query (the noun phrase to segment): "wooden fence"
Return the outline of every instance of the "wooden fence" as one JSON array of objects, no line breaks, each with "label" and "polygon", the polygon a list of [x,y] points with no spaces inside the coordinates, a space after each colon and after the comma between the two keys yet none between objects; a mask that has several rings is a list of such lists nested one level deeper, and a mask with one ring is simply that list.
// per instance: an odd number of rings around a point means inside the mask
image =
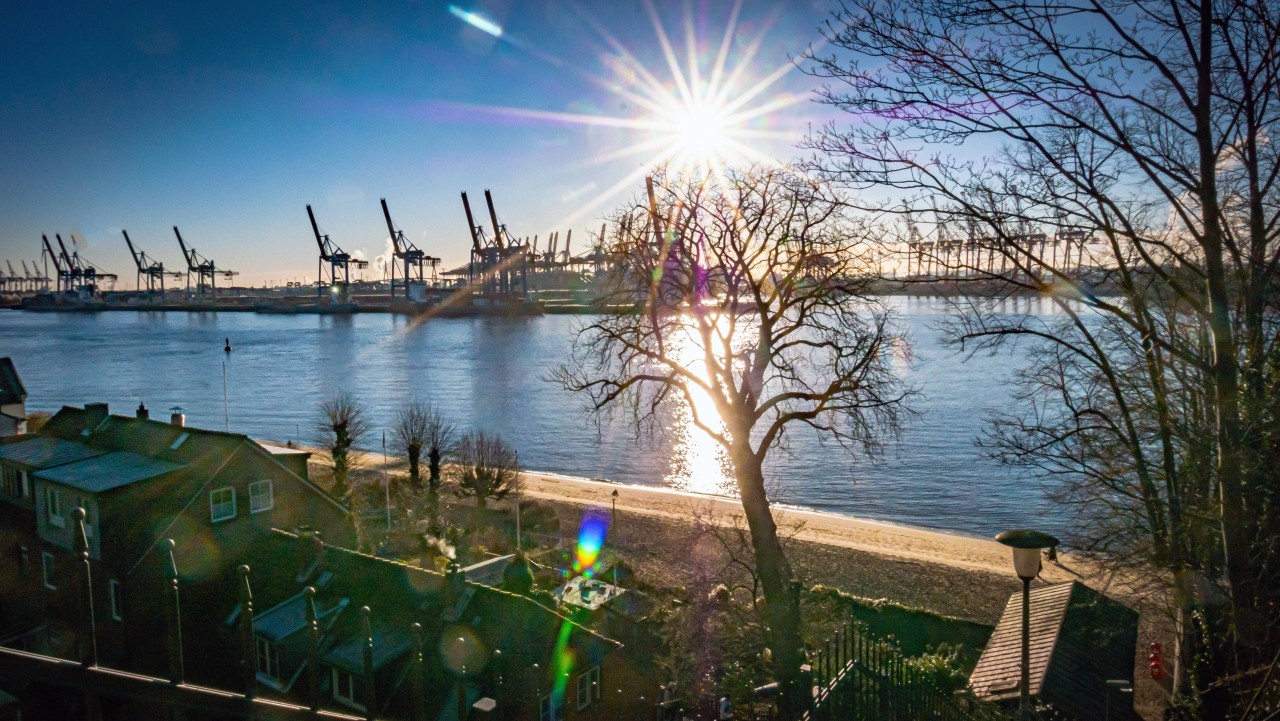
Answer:
[{"label": "wooden fence", "polygon": [[843,628],[821,648],[810,654],[810,672],[814,701],[802,721],[852,721],[866,719],[881,721],[994,721],[1006,718],[1001,709],[940,691],[927,673],[910,664],[895,646],[885,641],[868,637],[851,624]]}]

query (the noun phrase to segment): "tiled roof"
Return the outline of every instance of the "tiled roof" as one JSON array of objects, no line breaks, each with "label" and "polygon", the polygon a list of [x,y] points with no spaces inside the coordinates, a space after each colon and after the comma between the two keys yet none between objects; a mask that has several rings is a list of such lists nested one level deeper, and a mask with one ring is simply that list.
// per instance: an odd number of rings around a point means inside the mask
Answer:
[{"label": "tiled roof", "polygon": [[0,459],[35,469],[45,469],[90,458],[103,454],[107,452],[79,442],[57,438],[39,436],[0,446]]},{"label": "tiled roof", "polygon": [[[1107,690],[1105,681],[1116,679],[1132,681],[1138,614],[1077,581],[1032,588],[1030,596],[1030,694],[1052,704],[1069,717],[1092,718],[1102,714]],[[1002,700],[1018,698],[1021,663],[1022,615],[1022,593],[1012,595],[1000,620],[970,677],[970,686],[979,698]],[[1112,699],[1111,712],[1114,718],[1128,718],[1131,697]]]},{"label": "tiled roof", "polygon": [[94,493],[103,492],[179,470],[182,465],[145,457],[131,452],[115,451],[36,472],[35,477]]}]

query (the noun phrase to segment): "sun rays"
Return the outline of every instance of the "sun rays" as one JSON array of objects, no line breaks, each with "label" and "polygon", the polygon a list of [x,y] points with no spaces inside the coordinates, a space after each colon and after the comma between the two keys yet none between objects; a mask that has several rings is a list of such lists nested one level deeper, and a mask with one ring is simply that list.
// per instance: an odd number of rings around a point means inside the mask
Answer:
[{"label": "sun rays", "polygon": [[[642,60],[640,50],[623,42],[586,8],[575,9],[580,19],[598,38],[601,71],[597,72],[539,50],[504,29],[485,31],[559,68],[576,74],[625,108],[619,113],[566,112],[503,106],[456,106],[493,118],[561,126],[613,129],[608,147],[594,149],[581,168],[634,164],[613,182],[601,182],[594,196],[582,198],[559,223],[566,225],[596,214],[604,204],[614,201],[660,164],[676,171],[719,173],[725,167],[779,162],[769,149],[788,146],[800,138],[800,129],[780,123],[780,111],[808,100],[805,94],[779,90],[779,82],[795,69],[789,60],[761,73],[757,60],[766,37],[774,23],[771,17],[752,33],[745,33],[740,19],[743,0],[737,0],[723,20],[723,33],[701,33],[689,2],[682,13],[661,12],[652,0],[646,0],[645,8],[659,57],[649,63]],[[719,25],[719,19],[701,25]],[[669,33],[669,24],[680,32]]]}]

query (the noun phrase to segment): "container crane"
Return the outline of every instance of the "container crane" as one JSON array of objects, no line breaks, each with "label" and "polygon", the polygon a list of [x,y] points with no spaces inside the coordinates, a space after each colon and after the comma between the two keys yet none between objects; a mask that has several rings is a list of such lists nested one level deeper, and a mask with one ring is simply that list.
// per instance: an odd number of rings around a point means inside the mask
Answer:
[{"label": "container crane", "polygon": [[162,299],[165,293],[164,280],[165,276],[180,278],[182,274],[178,272],[165,270],[163,263],[147,256],[145,252],[136,250],[126,230],[122,230],[125,241],[137,267],[137,273],[135,285],[137,289],[141,290],[141,280],[144,275],[147,280],[147,292],[149,297],[153,299],[157,286]]},{"label": "container crane", "polygon": [[79,266],[78,257],[74,257],[67,252],[65,245],[59,234],[55,233],[55,238],[59,245],[60,256],[62,260],[62,264],[66,270],[68,285],[67,290],[72,290],[82,283],[84,278],[84,270]]},{"label": "container crane", "polygon": [[191,274],[196,274],[196,295],[203,296],[207,291],[216,298],[216,276],[220,274],[225,278],[232,279],[239,272],[223,269],[219,269],[213,261],[199,255],[194,247],[188,249],[181,235],[177,226],[173,226],[174,233],[180,245],[187,268],[187,285],[189,290]]},{"label": "container crane", "polygon": [[485,239],[484,228],[475,223],[475,216],[471,216],[471,205],[466,192],[462,192],[462,207],[466,210],[468,226],[471,230],[471,254],[470,279],[472,284],[480,284],[486,294],[512,292],[515,287],[516,274],[520,278],[521,292],[529,291],[526,273],[531,247],[512,240],[506,226],[498,223],[498,214],[493,205],[493,194],[486,190],[484,194],[485,204],[489,206],[489,222],[493,224],[493,236]]},{"label": "container crane", "polygon": [[[436,282],[436,272],[440,262],[439,258],[428,256],[411,242],[402,231],[396,229],[391,218],[385,198],[382,198],[381,205],[387,225],[393,244],[393,251],[394,257],[402,261],[404,273],[404,295],[405,299],[410,299],[410,286],[413,280],[413,272],[416,268],[417,282],[425,284],[424,264],[430,267],[432,285]],[[393,263],[391,278],[391,297],[394,298],[395,268]]]},{"label": "container crane", "polygon": [[[327,261],[330,267],[329,286],[333,288],[343,302],[347,300],[349,292],[349,268],[352,263],[359,269],[368,268],[368,261],[352,258],[332,241],[329,235],[320,233],[311,205],[307,204],[306,208],[320,252],[318,266],[317,293],[319,297],[325,284],[324,265]],[[341,280],[339,280],[339,271],[341,271]]]},{"label": "container crane", "polygon": [[51,259],[54,265],[56,281],[56,292],[60,293],[73,287],[70,270],[64,267],[61,260],[61,256],[53,251],[51,244],[46,235],[42,235],[43,244],[47,258]]}]

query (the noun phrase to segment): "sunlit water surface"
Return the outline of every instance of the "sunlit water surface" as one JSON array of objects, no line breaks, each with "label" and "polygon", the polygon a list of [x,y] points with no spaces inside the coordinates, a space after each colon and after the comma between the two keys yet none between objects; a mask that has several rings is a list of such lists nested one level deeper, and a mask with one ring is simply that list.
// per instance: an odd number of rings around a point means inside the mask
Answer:
[{"label": "sunlit water surface", "polygon": [[[665,438],[640,440],[622,418],[597,427],[583,412],[581,399],[544,380],[551,369],[566,361],[576,318],[564,316],[517,319],[437,319],[421,324],[383,314],[349,316],[118,312],[65,314],[0,311],[0,355],[12,355],[29,393],[28,408],[37,411],[106,400],[115,413],[131,413],[142,400],[157,418],[167,418],[170,407],[182,406],[190,425],[242,432],[258,438],[311,440],[316,403],[338,388],[350,391],[369,407],[376,433],[365,445],[377,450],[396,410],[410,399],[430,399],[462,427],[497,431],[514,445],[525,468],[636,484],[661,485],[702,492],[728,491],[715,444],[689,425],[687,413],[674,419]],[[1044,483],[1002,467],[973,445],[991,412],[1011,408],[1007,384],[1020,356],[980,356],[966,361],[939,345],[934,325],[942,318],[942,303],[930,298],[891,298],[914,347],[915,365],[902,368],[908,384],[921,390],[913,405],[918,415],[878,462],[854,461],[839,447],[802,432],[792,437],[790,453],[770,463],[768,470],[776,499],[799,506],[881,520],[987,536],[1008,528],[1031,526],[1062,534],[1067,518],[1046,501]],[[1049,304],[1031,298],[1009,308],[1020,312],[1051,313]],[[229,358],[223,351],[224,337],[235,347]]]}]

